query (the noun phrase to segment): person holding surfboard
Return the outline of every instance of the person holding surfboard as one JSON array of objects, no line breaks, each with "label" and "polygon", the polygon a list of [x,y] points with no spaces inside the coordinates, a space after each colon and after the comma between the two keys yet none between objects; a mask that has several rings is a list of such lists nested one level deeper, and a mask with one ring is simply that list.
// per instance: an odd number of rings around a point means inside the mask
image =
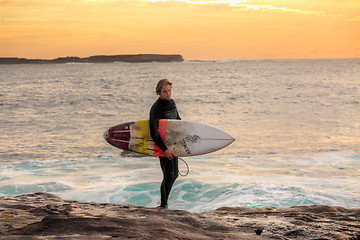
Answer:
[{"label": "person holding surfboard", "polygon": [[167,148],[158,130],[159,123],[159,119],[176,119],[181,120],[176,105],[174,101],[171,97],[172,91],[172,83],[167,79],[161,79],[156,86],[156,94],[160,96],[152,106],[150,110],[149,124],[150,132],[152,138],[156,144],[163,152],[164,157],[160,157],[160,164],[163,174],[163,178],[160,189],[161,195],[161,203],[160,208],[167,208],[168,206],[167,202],[171,190],[174,183],[178,176],[178,158],[171,150]]}]

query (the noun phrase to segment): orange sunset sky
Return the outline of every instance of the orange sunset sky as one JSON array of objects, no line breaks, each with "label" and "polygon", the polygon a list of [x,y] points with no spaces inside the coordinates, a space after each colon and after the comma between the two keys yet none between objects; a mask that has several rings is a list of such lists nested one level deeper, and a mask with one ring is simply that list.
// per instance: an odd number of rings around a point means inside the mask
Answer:
[{"label": "orange sunset sky", "polygon": [[87,57],[93,55],[108,55],[150,53],[169,54],[180,54],[187,60],[246,59],[292,59],[315,58],[360,58],[360,0],[240,0],[236,1],[186,0],[0,0],[1,7],[0,57],[16,57],[49,59],[68,56]]}]

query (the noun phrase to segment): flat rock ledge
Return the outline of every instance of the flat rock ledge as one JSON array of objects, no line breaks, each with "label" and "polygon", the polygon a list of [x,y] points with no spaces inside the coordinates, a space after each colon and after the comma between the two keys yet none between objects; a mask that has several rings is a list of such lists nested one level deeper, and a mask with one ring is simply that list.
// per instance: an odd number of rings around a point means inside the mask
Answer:
[{"label": "flat rock ledge", "polygon": [[260,207],[224,207],[213,211],[201,213],[192,213],[180,210],[162,210],[154,208],[139,207],[130,205],[119,205],[108,203],[85,203],[64,200],[55,195],[46,193],[31,194],[0,198],[0,239],[124,239],[302,239],[331,240],[335,239],[360,240],[360,209],[347,209],[340,207],[318,206],[300,206],[288,208]]}]

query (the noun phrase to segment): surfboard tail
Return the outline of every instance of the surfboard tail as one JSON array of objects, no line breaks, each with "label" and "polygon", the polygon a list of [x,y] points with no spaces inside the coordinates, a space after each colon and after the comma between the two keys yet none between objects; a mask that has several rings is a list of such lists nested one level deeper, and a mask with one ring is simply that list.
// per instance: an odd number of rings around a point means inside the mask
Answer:
[{"label": "surfboard tail", "polygon": [[130,131],[130,127],[131,123],[125,123],[127,124],[122,124],[112,127],[105,131],[103,135],[105,140],[110,144],[116,147],[120,148],[124,150],[128,150],[129,148],[130,138],[131,136]]}]

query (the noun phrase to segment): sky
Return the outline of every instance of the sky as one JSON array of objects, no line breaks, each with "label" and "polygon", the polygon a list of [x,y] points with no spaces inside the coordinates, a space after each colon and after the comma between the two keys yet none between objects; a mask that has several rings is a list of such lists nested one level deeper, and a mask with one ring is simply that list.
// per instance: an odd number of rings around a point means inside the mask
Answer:
[{"label": "sky", "polygon": [[271,59],[360,58],[360,0],[237,0],[233,1],[201,0],[0,0],[0,57],[13,57],[49,59],[70,56],[86,57],[94,55],[149,54],[181,54],[185,60],[210,60],[233,59],[238,60]]}]

